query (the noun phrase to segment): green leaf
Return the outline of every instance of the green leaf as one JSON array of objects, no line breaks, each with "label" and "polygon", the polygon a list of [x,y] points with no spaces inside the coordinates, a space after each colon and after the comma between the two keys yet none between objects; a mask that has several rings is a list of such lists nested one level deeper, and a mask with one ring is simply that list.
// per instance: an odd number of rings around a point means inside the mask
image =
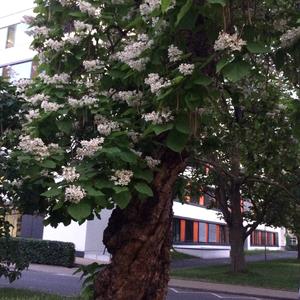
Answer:
[{"label": "green leaf", "polygon": [[193,2],[193,0],[187,0],[183,6],[181,8],[177,16],[177,19],[175,25],[176,26],[178,25],[184,16],[185,16],[192,6]]},{"label": "green leaf", "polygon": [[129,203],[131,199],[131,195],[129,191],[125,191],[123,192],[122,192],[115,194],[113,198],[117,205],[122,209],[124,209]]},{"label": "green leaf", "polygon": [[167,11],[170,5],[171,1],[172,0],[161,0],[161,9],[163,13]]},{"label": "green leaf", "polygon": [[148,182],[149,184],[153,179],[153,175],[152,171],[148,170],[135,170],[134,173],[134,177],[138,179],[142,179]]},{"label": "green leaf", "polygon": [[153,192],[151,188],[146,183],[140,182],[138,183],[136,183],[134,187],[138,192],[144,195],[151,197],[153,197]]},{"label": "green leaf", "polygon": [[90,186],[84,186],[84,189],[87,191],[88,195],[94,197],[105,196],[104,193],[100,192],[102,191],[97,190]]},{"label": "green leaf", "polygon": [[213,80],[209,77],[202,74],[200,74],[193,82],[193,83],[198,85],[207,86],[213,82]]},{"label": "green leaf", "polygon": [[136,163],[137,159],[137,158],[136,154],[135,154],[131,152],[121,152],[119,155],[119,156],[121,159],[122,160],[129,163]]},{"label": "green leaf", "polygon": [[47,159],[45,160],[43,160],[41,164],[43,167],[52,169],[56,168],[56,163],[54,161]]},{"label": "green leaf", "polygon": [[168,124],[158,125],[153,126],[153,128],[152,128],[156,135],[158,135],[166,131],[168,131],[173,128],[173,124],[169,123]]},{"label": "green leaf", "polygon": [[189,118],[188,118],[187,114],[182,114],[178,116],[175,121],[175,128],[180,132],[185,134],[189,134],[190,130],[189,122]]},{"label": "green leaf", "polygon": [[167,138],[166,144],[168,148],[169,148],[175,152],[181,152],[184,148],[189,138],[189,135],[187,134],[182,133],[174,129],[169,134]]},{"label": "green leaf", "polygon": [[249,52],[256,54],[262,53],[266,53],[269,52],[270,49],[265,44],[261,42],[247,42],[247,44],[246,46]]},{"label": "green leaf", "polygon": [[223,7],[226,6],[226,0],[208,0],[208,3],[213,4],[219,4],[223,6]]},{"label": "green leaf", "polygon": [[95,187],[99,189],[106,188],[113,188],[114,186],[114,184],[110,181],[99,179],[100,180],[96,180],[94,184]]},{"label": "green leaf", "polygon": [[82,220],[82,219],[86,218],[91,214],[92,210],[91,204],[87,202],[80,202],[77,204],[71,204],[67,209],[67,210],[71,217],[72,217],[78,221]]},{"label": "green leaf", "polygon": [[227,65],[234,60],[232,59],[234,58],[231,58],[225,57],[221,59],[217,64],[216,68],[216,72],[218,73]]},{"label": "green leaf", "polygon": [[67,134],[70,134],[72,130],[72,124],[71,120],[62,120],[57,122],[57,126],[59,129],[61,131]]},{"label": "green leaf", "polygon": [[62,189],[55,188],[51,188],[51,189],[41,194],[43,196],[48,197],[48,198],[57,196],[61,194],[62,193]]},{"label": "green leaf", "polygon": [[231,63],[225,66],[222,71],[223,74],[229,81],[236,82],[248,75],[250,73],[251,69],[250,65],[246,62],[241,60],[236,60]]}]

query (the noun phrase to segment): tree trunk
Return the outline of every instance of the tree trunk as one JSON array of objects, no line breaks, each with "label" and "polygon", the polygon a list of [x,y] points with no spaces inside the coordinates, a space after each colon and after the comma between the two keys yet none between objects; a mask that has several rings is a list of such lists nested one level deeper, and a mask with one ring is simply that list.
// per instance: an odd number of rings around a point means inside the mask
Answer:
[{"label": "tree trunk", "polygon": [[297,241],[297,259],[300,260],[300,234],[298,235],[299,234],[296,235]]},{"label": "tree trunk", "polygon": [[231,268],[232,272],[241,272],[246,271],[246,265],[244,249],[244,244],[246,236],[245,233],[245,229],[243,225],[243,219],[241,203],[240,188],[240,184],[233,182],[231,188],[231,211],[232,209],[231,216],[231,221],[229,225],[229,236],[231,249],[230,253],[231,261]]},{"label": "tree trunk", "polygon": [[185,165],[180,156],[172,152],[165,155],[164,162],[159,173],[155,174],[152,186],[154,197],[149,199],[143,200],[135,198],[130,203],[126,209],[115,208],[112,214],[107,227],[104,232],[104,237],[103,241],[112,256],[111,264],[104,268],[97,276],[95,282],[95,292],[94,299],[101,300],[162,300],[166,298],[168,279],[169,281],[170,248],[172,245],[172,239],[171,235],[173,192],[174,184],[177,178],[178,174],[184,170]]}]

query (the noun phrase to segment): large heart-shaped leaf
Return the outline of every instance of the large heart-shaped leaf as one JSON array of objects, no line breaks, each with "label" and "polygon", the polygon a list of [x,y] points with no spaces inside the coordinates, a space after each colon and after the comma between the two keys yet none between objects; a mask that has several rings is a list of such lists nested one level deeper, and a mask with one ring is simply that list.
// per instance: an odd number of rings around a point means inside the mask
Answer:
[{"label": "large heart-shaped leaf", "polygon": [[86,218],[91,214],[92,208],[90,203],[86,202],[80,202],[77,204],[71,204],[68,208],[67,210],[71,217],[72,217],[76,220],[79,221]]}]

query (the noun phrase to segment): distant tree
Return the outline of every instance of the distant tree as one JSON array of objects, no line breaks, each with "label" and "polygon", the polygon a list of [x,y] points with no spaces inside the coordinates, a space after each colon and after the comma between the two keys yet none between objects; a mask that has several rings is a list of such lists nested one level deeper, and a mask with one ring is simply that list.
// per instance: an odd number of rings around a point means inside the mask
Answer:
[{"label": "distant tree", "polygon": [[[268,131],[268,126],[261,120],[255,125],[255,117],[265,118],[271,123],[276,121],[279,102],[272,90],[275,86],[283,94],[288,86],[294,86],[298,75],[299,47],[298,9],[296,1],[274,1],[178,0],[146,1],[119,0],[113,1],[37,0],[36,19],[29,19],[34,37],[33,46],[38,52],[41,73],[25,91],[29,119],[14,155],[20,166],[25,185],[40,186],[48,216],[47,222],[54,226],[61,222],[67,225],[73,220],[82,223],[97,216],[103,208],[113,209],[103,241],[112,256],[111,264],[100,271],[95,280],[95,299],[165,299],[169,277],[172,213],[172,201],[180,189],[178,177],[188,165],[195,169],[203,159],[211,166],[220,161],[231,173],[219,177],[216,185],[227,190],[219,193],[221,197],[230,195],[234,215],[231,238],[237,242],[232,252],[236,272],[244,270],[240,233],[241,215],[240,203],[242,184],[247,177],[242,174],[241,165],[257,180],[262,181],[264,174],[271,172],[261,160],[275,156],[272,150],[277,138],[275,128]],[[254,154],[258,145],[265,143],[266,149],[258,149],[264,157],[243,159],[247,156],[245,141],[251,148],[250,154]],[[284,80],[282,87],[272,83],[272,78]],[[263,139],[262,128],[266,130],[269,139]],[[251,159],[261,165],[246,164]]]}]

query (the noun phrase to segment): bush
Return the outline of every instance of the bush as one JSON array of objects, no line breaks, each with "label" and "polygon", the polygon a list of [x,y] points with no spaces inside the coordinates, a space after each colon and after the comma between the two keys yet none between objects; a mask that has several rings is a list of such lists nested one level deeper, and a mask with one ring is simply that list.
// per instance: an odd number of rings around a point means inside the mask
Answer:
[{"label": "bush", "polygon": [[56,265],[68,267],[72,267],[74,265],[75,257],[75,247],[73,243],[71,243],[56,241],[41,240],[20,238],[8,238],[10,239],[0,238],[0,261],[3,262],[7,261],[11,257],[21,257],[30,263],[44,264],[51,265]]}]

